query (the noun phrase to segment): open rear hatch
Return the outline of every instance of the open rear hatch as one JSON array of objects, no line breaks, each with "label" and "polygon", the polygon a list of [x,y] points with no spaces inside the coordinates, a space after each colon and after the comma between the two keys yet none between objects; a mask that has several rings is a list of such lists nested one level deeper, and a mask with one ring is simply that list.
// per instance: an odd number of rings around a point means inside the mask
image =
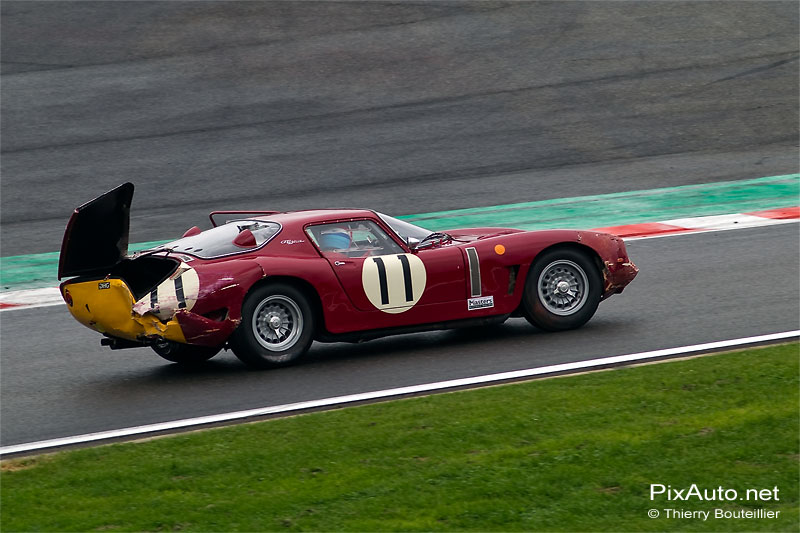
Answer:
[{"label": "open rear hatch", "polygon": [[67,225],[62,243],[59,261],[58,278],[96,273],[105,270],[110,270],[119,263],[127,255],[129,232],[129,217],[134,188],[133,183],[125,183],[112,190],[76,208]]},{"label": "open rear hatch", "polygon": [[118,278],[123,279],[136,301],[167,278],[178,268],[180,261],[174,258],[148,254],[137,257],[127,257],[129,233],[129,217],[134,189],[133,183],[125,183],[75,209],[66,227],[60,255],[58,278],[80,276],[70,282],[98,278]]}]

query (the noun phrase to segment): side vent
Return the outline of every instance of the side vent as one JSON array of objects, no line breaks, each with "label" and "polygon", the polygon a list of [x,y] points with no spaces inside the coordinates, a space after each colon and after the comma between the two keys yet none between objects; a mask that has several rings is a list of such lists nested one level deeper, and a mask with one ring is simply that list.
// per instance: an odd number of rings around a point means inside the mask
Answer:
[{"label": "side vent", "polygon": [[509,279],[508,290],[507,294],[511,295],[515,292],[516,282],[520,265],[514,265],[509,267]]}]

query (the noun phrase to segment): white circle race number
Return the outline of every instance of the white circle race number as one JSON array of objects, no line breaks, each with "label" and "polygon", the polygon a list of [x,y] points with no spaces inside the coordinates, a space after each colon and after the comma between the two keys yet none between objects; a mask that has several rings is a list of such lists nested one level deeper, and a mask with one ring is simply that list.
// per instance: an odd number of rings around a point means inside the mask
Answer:
[{"label": "white circle race number", "polygon": [[141,315],[147,312],[153,313],[163,320],[168,320],[179,310],[184,309],[188,311],[193,308],[199,296],[199,277],[195,270],[182,262],[178,269],[168,278],[137,302],[133,307],[134,311]]},{"label": "white circle race number", "polygon": [[411,309],[420,299],[424,291],[426,283],[426,272],[424,264],[420,258],[412,254],[394,254],[365,258],[362,269],[362,285],[369,300],[376,308],[387,313],[397,314]]}]

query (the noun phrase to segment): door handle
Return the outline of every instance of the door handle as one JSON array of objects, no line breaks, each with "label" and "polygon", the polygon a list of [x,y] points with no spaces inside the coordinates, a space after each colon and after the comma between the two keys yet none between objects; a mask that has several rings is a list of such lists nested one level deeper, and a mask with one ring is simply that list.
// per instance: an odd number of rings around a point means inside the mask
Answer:
[{"label": "door handle", "polygon": [[334,264],[336,266],[341,266],[346,264],[346,262],[342,261],[335,261]]}]

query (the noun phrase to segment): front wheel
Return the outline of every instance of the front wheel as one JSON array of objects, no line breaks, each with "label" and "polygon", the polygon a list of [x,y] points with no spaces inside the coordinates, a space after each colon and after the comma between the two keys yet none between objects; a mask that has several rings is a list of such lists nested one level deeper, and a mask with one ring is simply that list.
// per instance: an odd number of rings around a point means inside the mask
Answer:
[{"label": "front wheel", "polygon": [[152,348],[156,353],[166,360],[183,365],[195,365],[206,361],[216,355],[221,349],[221,347],[210,347],[189,345],[167,340],[164,340],[153,345]]},{"label": "front wheel", "polygon": [[578,328],[585,324],[594,314],[601,299],[602,279],[598,268],[587,254],[575,249],[557,249],[545,253],[536,259],[527,277],[523,301],[525,315],[529,322],[538,328],[548,331],[559,331]]},{"label": "front wheel", "polygon": [[295,362],[305,354],[313,340],[314,324],[314,317],[312,309],[305,295],[298,289],[290,285],[273,283],[257,288],[246,298],[242,308],[242,321],[231,337],[230,342],[235,355],[248,366],[259,368],[282,366]]}]

